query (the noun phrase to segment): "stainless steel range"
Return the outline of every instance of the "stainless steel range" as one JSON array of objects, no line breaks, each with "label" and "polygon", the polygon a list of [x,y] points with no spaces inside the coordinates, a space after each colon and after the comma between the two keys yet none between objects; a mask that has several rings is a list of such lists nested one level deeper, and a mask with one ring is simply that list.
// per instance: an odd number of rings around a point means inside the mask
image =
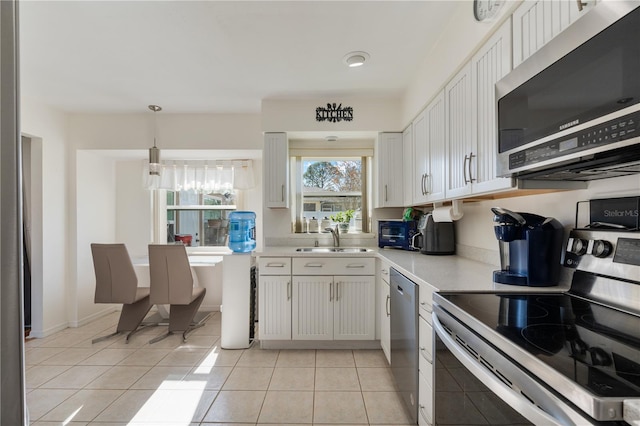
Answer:
[{"label": "stainless steel range", "polygon": [[462,364],[496,394],[534,424],[545,425],[624,424],[625,404],[640,401],[640,232],[592,228],[571,231],[563,259],[564,266],[575,269],[570,290],[565,293],[526,292],[494,293],[434,294],[433,325],[439,337]]}]

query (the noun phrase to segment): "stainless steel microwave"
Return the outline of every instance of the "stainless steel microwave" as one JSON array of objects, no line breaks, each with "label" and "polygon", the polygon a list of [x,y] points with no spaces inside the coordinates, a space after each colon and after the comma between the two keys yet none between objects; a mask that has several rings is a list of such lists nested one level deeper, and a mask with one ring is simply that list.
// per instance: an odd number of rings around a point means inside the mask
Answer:
[{"label": "stainless steel microwave", "polygon": [[497,83],[496,92],[498,103],[498,175],[530,179],[582,181],[640,173],[640,5],[638,1],[604,1],[600,3]]}]

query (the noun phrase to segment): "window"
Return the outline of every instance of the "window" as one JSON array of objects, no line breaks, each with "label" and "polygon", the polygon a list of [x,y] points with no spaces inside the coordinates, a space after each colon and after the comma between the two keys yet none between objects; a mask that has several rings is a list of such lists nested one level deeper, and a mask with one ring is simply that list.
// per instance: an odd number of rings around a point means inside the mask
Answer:
[{"label": "window", "polygon": [[235,194],[231,191],[226,191],[222,193],[199,193],[192,190],[185,190],[175,191],[167,190],[166,195],[167,235],[167,242],[182,241],[185,245],[196,246],[226,246],[228,231],[228,216],[230,212],[235,210]]},{"label": "window", "polygon": [[161,165],[160,176],[150,177],[147,163],[143,169],[144,186],[153,190],[154,219],[153,230],[153,240],[171,242],[180,241],[190,246],[227,246],[228,215],[236,209],[236,199],[241,198],[242,190],[254,188],[253,168],[251,160],[171,160]]},{"label": "window", "polygon": [[369,232],[369,210],[367,192],[367,171],[368,157],[301,157],[294,157],[296,174],[295,179],[296,196],[294,228],[297,233],[313,233],[322,232],[326,228],[342,222],[341,231],[353,233]]}]

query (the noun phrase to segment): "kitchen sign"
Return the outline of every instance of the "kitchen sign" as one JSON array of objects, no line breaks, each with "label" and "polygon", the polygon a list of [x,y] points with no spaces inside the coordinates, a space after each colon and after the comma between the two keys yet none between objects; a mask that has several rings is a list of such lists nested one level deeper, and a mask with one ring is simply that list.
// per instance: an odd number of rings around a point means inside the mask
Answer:
[{"label": "kitchen sign", "polygon": [[342,104],[337,105],[336,103],[327,103],[326,107],[316,107],[316,121],[320,122],[327,121],[335,123],[335,122],[346,121],[353,121],[353,107],[342,107]]}]

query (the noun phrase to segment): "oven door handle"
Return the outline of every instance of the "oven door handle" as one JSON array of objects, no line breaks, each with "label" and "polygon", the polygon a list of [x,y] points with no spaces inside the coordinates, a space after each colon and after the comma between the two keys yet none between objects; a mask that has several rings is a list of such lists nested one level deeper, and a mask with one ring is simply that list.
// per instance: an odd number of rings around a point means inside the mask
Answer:
[{"label": "oven door handle", "polygon": [[445,331],[438,318],[434,309],[432,316],[433,327],[439,337],[447,347],[462,364],[477,378],[482,382],[498,396],[531,422],[535,424],[553,425],[560,426],[566,423],[561,423],[555,418],[538,408],[523,396],[519,393],[515,392],[503,383],[487,370],[479,364],[480,363],[465,350],[453,341],[453,338]]}]

